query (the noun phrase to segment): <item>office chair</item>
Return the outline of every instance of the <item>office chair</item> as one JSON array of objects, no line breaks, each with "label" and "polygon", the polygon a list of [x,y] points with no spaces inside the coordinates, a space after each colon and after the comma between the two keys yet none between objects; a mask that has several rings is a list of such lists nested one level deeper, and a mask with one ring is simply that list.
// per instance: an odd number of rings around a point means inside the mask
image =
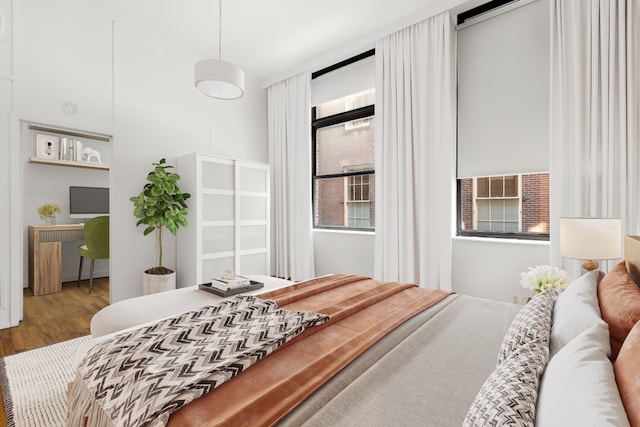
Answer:
[{"label": "office chair", "polygon": [[95,260],[98,259],[109,259],[109,216],[99,216],[86,222],[84,228],[84,236],[85,244],[78,247],[78,252],[80,256],[80,262],[78,278],[78,288],[80,284],[81,277],[84,259],[86,257],[91,259],[89,286],[89,293],[91,293]]}]

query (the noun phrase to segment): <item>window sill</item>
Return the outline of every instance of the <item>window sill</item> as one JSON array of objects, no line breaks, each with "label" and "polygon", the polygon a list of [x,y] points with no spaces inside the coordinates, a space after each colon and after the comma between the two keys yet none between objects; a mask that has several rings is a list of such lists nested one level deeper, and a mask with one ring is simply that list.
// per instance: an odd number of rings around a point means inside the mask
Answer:
[{"label": "window sill", "polygon": [[318,232],[323,233],[344,234],[359,235],[367,235],[371,236],[375,235],[375,231],[353,230],[328,229],[318,228],[314,228],[313,231],[314,233]]},{"label": "window sill", "polygon": [[519,245],[550,246],[550,241],[546,240],[520,239],[500,238],[486,237],[464,236],[455,236],[451,239],[454,241],[463,241],[481,243],[496,243],[514,245]]}]

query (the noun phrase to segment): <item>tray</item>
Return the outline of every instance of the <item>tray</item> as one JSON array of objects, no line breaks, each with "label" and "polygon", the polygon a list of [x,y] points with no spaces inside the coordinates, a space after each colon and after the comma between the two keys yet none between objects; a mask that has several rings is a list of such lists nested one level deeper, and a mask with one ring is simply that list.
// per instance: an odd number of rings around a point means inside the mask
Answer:
[{"label": "tray", "polygon": [[214,287],[212,287],[210,282],[198,285],[200,286],[198,288],[222,297],[226,297],[234,295],[245,292],[256,290],[264,287],[264,283],[250,280],[250,284],[245,286],[236,288],[226,291],[226,292]]}]

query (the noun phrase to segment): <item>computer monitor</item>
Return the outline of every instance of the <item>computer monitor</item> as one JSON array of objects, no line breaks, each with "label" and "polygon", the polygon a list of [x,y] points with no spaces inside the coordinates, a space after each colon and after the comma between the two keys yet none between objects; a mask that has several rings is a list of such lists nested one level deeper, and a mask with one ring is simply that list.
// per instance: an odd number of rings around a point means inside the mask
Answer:
[{"label": "computer monitor", "polygon": [[69,194],[70,218],[92,218],[109,214],[109,188],[99,187],[91,187],[69,186]]}]

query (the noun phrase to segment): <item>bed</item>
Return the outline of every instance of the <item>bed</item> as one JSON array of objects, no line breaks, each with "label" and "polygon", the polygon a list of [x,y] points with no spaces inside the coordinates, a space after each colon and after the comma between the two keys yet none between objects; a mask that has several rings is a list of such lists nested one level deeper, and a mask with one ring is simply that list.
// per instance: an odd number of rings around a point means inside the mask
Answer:
[{"label": "bed", "polygon": [[[262,295],[284,309],[305,310],[328,306],[339,320],[308,328],[295,338],[211,391],[172,412],[166,423],[171,426],[196,425],[362,426],[417,425],[442,426],[480,425],[601,426],[640,426],[640,339],[640,289],[629,272],[640,267],[640,240],[629,235],[625,239],[625,259],[608,273],[590,272],[577,279],[560,296],[551,291],[540,293],[524,306],[454,294],[439,293],[401,284],[387,284],[347,275],[330,276],[295,285],[284,282],[268,283]],[[122,325],[110,320],[127,302],[98,316],[91,332],[100,336],[78,349],[73,361],[77,366],[98,344],[153,324],[153,318],[130,319]],[[167,305],[186,310],[202,306],[204,300],[193,290],[182,290],[162,296],[153,296],[155,309],[144,314],[157,319],[173,315],[158,300],[176,301],[181,294],[191,307]],[[318,287],[349,283],[326,294],[318,291],[313,298],[301,294]],[[362,298],[351,292],[357,287],[376,288],[375,297]],[[351,313],[365,299],[374,301],[364,312]],[[416,314],[403,314],[411,304]]]}]

